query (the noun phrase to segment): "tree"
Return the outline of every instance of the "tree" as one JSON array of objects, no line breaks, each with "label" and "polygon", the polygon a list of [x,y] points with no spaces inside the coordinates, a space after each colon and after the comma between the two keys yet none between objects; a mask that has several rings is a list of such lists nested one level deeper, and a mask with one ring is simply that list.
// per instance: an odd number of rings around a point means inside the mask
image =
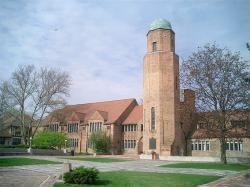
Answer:
[{"label": "tree", "polygon": [[[55,109],[61,107],[65,104],[65,96],[69,96],[70,76],[65,72],[57,71],[53,69],[45,68],[36,69],[33,65],[23,65],[19,66],[17,70],[13,72],[10,80],[4,82],[5,88],[5,98],[8,98],[8,103],[7,101],[8,108],[11,108],[19,112],[19,120],[22,128],[21,129],[23,142],[27,144],[28,137],[33,137],[40,125],[45,115]],[[28,115],[30,116],[28,122],[24,117]],[[34,129],[32,132],[32,127]]]},{"label": "tree", "polygon": [[110,137],[106,135],[106,133],[102,131],[99,131],[95,132],[90,135],[89,142],[93,144],[93,149],[94,149],[96,153],[108,153],[109,151],[111,140],[110,142]]},{"label": "tree", "polygon": [[64,133],[56,132],[42,132],[35,135],[32,141],[33,146],[36,147],[40,148],[59,149],[64,146],[65,142],[67,139],[66,135]]},{"label": "tree", "polygon": [[250,104],[250,86],[242,79],[248,75],[247,70],[248,66],[246,62],[242,60],[239,53],[234,53],[226,48],[220,48],[215,45],[217,44],[207,44],[203,47],[198,49],[198,51],[193,53],[183,65],[184,80],[185,84],[196,92],[197,102],[197,107],[199,111],[204,112],[212,111],[212,118],[214,121],[209,123],[207,127],[212,135],[216,132],[220,141],[220,148],[221,160],[223,163],[227,163],[226,156],[226,139],[232,135],[232,130],[228,124],[232,112],[231,111],[249,108]]},{"label": "tree", "polygon": [[246,46],[247,48],[250,52],[250,45],[247,41]]}]

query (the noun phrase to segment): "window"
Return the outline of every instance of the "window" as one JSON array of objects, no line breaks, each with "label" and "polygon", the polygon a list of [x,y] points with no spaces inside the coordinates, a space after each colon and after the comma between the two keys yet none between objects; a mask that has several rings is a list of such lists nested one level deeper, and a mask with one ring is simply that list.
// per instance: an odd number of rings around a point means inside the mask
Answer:
[{"label": "window", "polygon": [[120,144],[122,145],[124,149],[134,149],[136,146],[136,140],[123,140],[123,143]]},{"label": "window", "polygon": [[99,131],[102,129],[102,122],[91,122],[89,126],[89,128],[90,132],[94,132]]},{"label": "window", "polygon": [[69,133],[78,132],[78,131],[79,126],[78,123],[69,123],[68,126],[68,131]]},{"label": "window", "polygon": [[231,141],[227,141],[226,146],[226,150],[231,151],[243,151],[243,141],[241,140],[229,140]]},{"label": "window", "polygon": [[21,138],[13,138],[12,141],[12,145],[16,145],[21,144]]},{"label": "window", "polygon": [[156,139],[155,138],[151,138],[150,140],[149,138],[149,149],[156,149]]},{"label": "window", "polygon": [[153,52],[157,51],[157,42],[153,42],[152,45],[152,50]]},{"label": "window", "polygon": [[171,51],[174,51],[174,36],[172,34],[171,39]]},{"label": "window", "polygon": [[69,139],[69,145],[70,147],[74,147],[74,148],[78,147],[79,140],[75,138],[71,139]]},{"label": "window", "polygon": [[15,126],[11,126],[11,135],[13,136],[17,136],[15,137],[20,136],[21,136],[21,131],[20,127]]},{"label": "window", "polygon": [[141,131],[143,131],[143,124],[141,124]]},{"label": "window", "polygon": [[5,138],[1,137],[0,138],[0,142],[1,146],[3,144],[5,144]]},{"label": "window", "polygon": [[155,130],[155,109],[153,106],[151,109],[151,130]]},{"label": "window", "polygon": [[193,150],[198,150],[198,142],[195,142],[195,149]]},{"label": "window", "polygon": [[210,142],[208,141],[206,141],[206,150],[210,150]]},{"label": "window", "polygon": [[59,128],[59,124],[57,123],[53,123],[55,124],[50,124],[48,125],[48,129],[49,131],[53,131],[57,132]]},{"label": "window", "polygon": [[137,125],[135,124],[130,124],[128,125],[123,125],[123,132],[133,132],[137,131]]},{"label": "window", "polygon": [[201,147],[201,142],[199,140],[198,145],[198,150],[202,150]]},{"label": "window", "polygon": [[191,147],[192,150],[195,151],[209,151],[210,149],[210,142],[208,141],[193,141]]}]

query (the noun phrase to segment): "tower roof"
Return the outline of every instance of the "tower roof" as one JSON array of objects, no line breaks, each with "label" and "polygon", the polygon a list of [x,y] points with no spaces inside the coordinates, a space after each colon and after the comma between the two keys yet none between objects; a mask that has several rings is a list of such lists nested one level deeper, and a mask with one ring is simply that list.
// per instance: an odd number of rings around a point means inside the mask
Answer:
[{"label": "tower roof", "polygon": [[162,18],[161,18],[154,20],[150,25],[150,30],[153,30],[161,28],[162,29],[172,30],[171,23],[168,21]]}]

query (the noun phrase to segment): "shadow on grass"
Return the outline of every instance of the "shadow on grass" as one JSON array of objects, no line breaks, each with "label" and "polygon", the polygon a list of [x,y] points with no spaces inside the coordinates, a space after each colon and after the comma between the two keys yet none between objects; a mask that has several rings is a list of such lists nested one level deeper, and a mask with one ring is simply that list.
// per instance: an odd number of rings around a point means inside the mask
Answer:
[{"label": "shadow on grass", "polygon": [[109,180],[98,180],[92,185],[98,185],[96,186],[101,185],[106,185],[111,184],[111,181]]}]

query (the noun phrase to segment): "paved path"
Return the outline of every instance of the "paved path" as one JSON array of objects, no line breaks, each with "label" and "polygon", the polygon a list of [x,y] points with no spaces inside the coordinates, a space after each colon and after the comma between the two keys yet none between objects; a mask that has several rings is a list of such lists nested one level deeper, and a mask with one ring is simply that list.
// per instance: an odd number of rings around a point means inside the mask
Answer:
[{"label": "paved path", "polygon": [[203,185],[198,186],[201,187],[250,187],[250,170],[248,170],[237,174],[231,175],[225,177],[210,183]]},{"label": "paved path", "polygon": [[[68,162],[72,163],[73,168],[81,166],[91,167],[95,167],[101,171],[111,171],[120,170],[137,171],[150,172],[173,173],[180,173],[197,174],[204,175],[223,176],[230,175],[239,173],[235,171],[219,170],[194,169],[186,168],[188,169],[176,168],[169,168],[159,167],[160,165],[173,163],[175,162],[162,161],[140,160],[129,161],[123,162],[116,162],[106,163],[94,162],[74,160],[69,160],[61,158],[55,157],[38,156],[34,156],[31,158],[44,159],[48,159],[50,160],[64,162],[64,163]],[[20,166],[16,166],[15,168],[32,170],[33,171],[39,172],[46,173],[50,175],[59,176],[62,174],[62,164],[57,164],[55,165],[40,165]]]},{"label": "paved path", "polygon": [[37,187],[41,185],[45,180],[49,178],[50,177],[46,174],[32,171],[26,170],[17,169],[13,168],[1,168],[0,171],[0,186],[3,187]]},{"label": "paved path", "polygon": [[[167,164],[175,163],[176,162],[163,161],[141,160],[135,160],[123,162],[118,162],[104,163],[84,161],[74,160],[69,160],[62,158],[50,156],[33,156],[30,158],[58,161],[66,163],[68,162],[72,163],[73,168],[81,166],[91,167],[95,167],[101,171],[113,171],[120,170],[137,171],[150,172],[173,173],[180,173],[193,174],[206,175],[221,176],[226,177],[217,182],[205,186],[214,187],[225,186],[230,187],[231,184],[239,184],[239,186],[250,187],[250,186],[246,184],[250,184],[250,177],[243,177],[242,174],[236,171],[218,170],[195,169],[167,168],[159,167],[160,165]],[[0,168],[0,187],[3,183],[3,187],[15,186],[22,187],[26,186],[29,187],[36,187],[44,181],[41,186],[46,187],[50,186],[62,173],[63,164],[51,164],[49,165],[40,165],[18,166],[12,167],[8,169],[4,168]],[[244,175],[248,176],[247,171]],[[27,182],[25,183],[20,183],[20,181]],[[49,174],[50,178],[47,178]]]}]

